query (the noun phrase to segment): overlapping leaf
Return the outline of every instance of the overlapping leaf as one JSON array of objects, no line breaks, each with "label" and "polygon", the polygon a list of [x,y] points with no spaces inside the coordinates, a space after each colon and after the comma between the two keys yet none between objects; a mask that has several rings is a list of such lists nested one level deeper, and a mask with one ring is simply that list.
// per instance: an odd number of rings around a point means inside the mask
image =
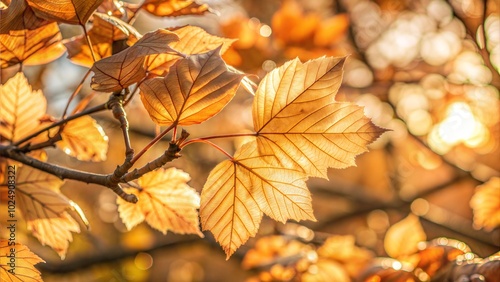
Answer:
[{"label": "overlapping leaf", "polygon": [[101,127],[94,119],[89,116],[84,116],[68,122],[61,133],[62,140],[56,143],[56,146],[69,155],[75,157],[80,160],[87,161],[105,161],[108,148],[108,138]]},{"label": "overlapping leaf", "polygon": [[63,259],[65,257],[69,243],[73,240],[71,232],[80,232],[79,223],[67,212],[73,209],[73,204],[64,195],[60,193],[60,187],[64,182],[55,176],[54,176],[27,166],[18,169],[17,177],[16,198],[19,203],[19,207],[23,215],[27,222],[28,229],[43,245],[47,245],[54,249]]},{"label": "overlapping leaf", "polygon": [[476,227],[483,228],[488,231],[492,230],[500,225],[500,177],[493,177],[487,182],[477,187],[474,196],[471,198],[470,205],[473,210],[474,214],[474,224]]},{"label": "overlapping leaf", "polygon": [[28,3],[32,8],[38,17],[63,23],[84,25],[92,14],[103,1],[104,0],[59,0],[55,1],[37,0],[27,0]]},{"label": "overlapping leaf", "polygon": [[170,70],[164,78],[153,78],[145,81],[140,85],[142,102],[154,122],[160,125],[169,125],[176,122],[180,125],[189,125],[201,123],[221,111],[224,107],[234,96],[242,76],[229,71],[219,54],[220,48],[204,53],[179,60]]},{"label": "overlapping leaf", "polygon": [[354,165],[355,156],[367,150],[366,146],[380,136],[385,130],[374,125],[363,113],[363,108],[350,103],[338,103],[334,98],[342,80],[342,67],[345,59],[329,57],[309,61],[303,64],[297,59],[288,62],[267,74],[261,82],[257,90],[253,106],[253,116],[254,128],[258,136],[258,145],[260,153],[266,155],[274,154],[279,158],[283,166],[301,169],[310,176],[327,178],[326,173],[328,167],[343,168]]},{"label": "overlapping leaf", "polygon": [[162,29],[157,30],[146,34],[131,47],[116,54],[96,62],[91,69],[96,74],[92,79],[92,89],[106,92],[119,91],[130,85],[139,81],[145,77],[146,71],[143,64],[147,55],[163,53],[174,53],[176,52],[167,45],[178,40],[178,36],[172,32]]},{"label": "overlapping leaf", "polygon": [[[207,52],[221,46],[220,54],[224,54],[230,46],[235,40],[233,39],[223,38],[212,35],[208,33],[201,28],[194,26],[185,26],[171,31],[179,36],[179,41],[171,43],[170,46],[181,53],[188,55],[199,54]],[[146,57],[146,65],[149,72],[162,76],[164,76],[168,70],[177,60],[181,58],[178,54],[170,54],[157,54]]]},{"label": "overlapping leaf", "polygon": [[11,31],[18,30],[22,30],[26,29],[31,30],[36,29],[40,27],[49,23],[48,21],[37,17],[36,16],[31,8],[27,4],[25,0],[20,0],[16,1],[12,1],[6,9],[0,9],[0,34],[7,34]]},{"label": "overlapping leaf", "polygon": [[169,16],[171,17],[187,15],[201,15],[209,10],[208,4],[199,4],[192,0],[145,0],[143,6],[142,4],[142,9],[156,16]]},{"label": "overlapping leaf", "polygon": [[[0,239],[0,275],[1,281],[22,282],[41,282],[42,280],[40,271],[35,268],[34,265],[45,261],[29,250],[26,246],[16,242],[15,245],[11,245],[7,239]],[[11,259],[9,256],[14,248],[15,260],[15,266],[11,268],[9,265]],[[13,269],[13,273],[8,270]]]},{"label": "overlapping leaf", "polygon": [[168,230],[182,234],[196,234],[203,238],[203,235],[199,229],[198,209],[200,200],[199,196],[195,190],[186,184],[190,179],[189,174],[174,168],[156,170],[145,175],[138,180],[140,191],[134,188],[125,188],[126,192],[135,194],[139,197],[139,202],[135,204],[127,202],[120,198],[117,199],[120,216],[128,229],[130,229],[145,220],[150,226],[166,234]]},{"label": "overlapping leaf", "polygon": [[2,104],[0,108],[0,137],[4,140],[8,140],[12,142],[19,140],[31,132],[39,126],[39,120],[45,115],[46,107],[46,100],[41,90],[33,91],[26,78],[22,72],[20,72],[7,81],[4,85],[0,85],[0,100]]},{"label": "overlapping leaf", "polygon": [[262,156],[258,155],[256,142],[253,141],[242,146],[235,154],[234,159],[225,161],[220,164],[211,172],[202,192],[200,213],[203,229],[211,231],[216,239],[224,249],[228,257],[250,237],[256,235],[263,213],[267,214],[274,219],[283,222],[289,219],[300,220],[315,220],[312,210],[310,194],[305,183],[306,177],[302,172],[294,169],[282,167],[273,155]]}]

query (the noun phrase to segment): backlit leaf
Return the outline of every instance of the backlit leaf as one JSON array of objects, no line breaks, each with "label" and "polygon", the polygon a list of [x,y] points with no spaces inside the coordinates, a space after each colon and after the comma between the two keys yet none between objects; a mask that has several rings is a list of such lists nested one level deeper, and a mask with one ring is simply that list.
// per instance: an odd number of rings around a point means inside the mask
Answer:
[{"label": "backlit leaf", "polygon": [[170,17],[186,15],[200,15],[208,11],[209,9],[208,5],[204,4],[199,4],[192,0],[145,0],[143,6],[142,4],[142,9],[156,16],[170,16]]},{"label": "backlit leaf", "polygon": [[177,62],[170,70],[164,78],[159,77],[146,80],[140,85],[142,102],[154,122],[160,125],[169,125],[177,121],[179,125],[187,125],[198,124],[220,112],[234,96],[242,76],[229,71],[219,54],[220,48],[204,53],[190,56]]},{"label": "backlit leaf", "polygon": [[32,9],[27,5],[26,1],[22,0],[12,1],[5,10],[0,8],[0,34],[6,33],[7,35],[9,31],[20,30],[25,30],[23,29],[31,30],[36,29],[40,27],[49,23],[49,22],[43,19],[36,17]]},{"label": "backlit leaf", "polygon": [[28,3],[32,8],[38,17],[63,23],[84,25],[92,14],[103,1],[104,0],[55,0],[51,1],[41,0],[27,0]]},{"label": "backlit leaf", "polygon": [[94,119],[89,116],[84,116],[77,119],[69,121],[64,127],[63,131],[61,133],[62,140],[56,143],[56,146],[69,155],[83,161],[101,161],[106,160],[106,156],[108,148],[108,138],[99,124]]},{"label": "backlit leaf", "polygon": [[96,62],[91,69],[96,74],[92,79],[92,87],[94,90],[106,92],[119,91],[139,81],[145,77],[146,71],[143,65],[146,55],[165,53],[176,53],[167,44],[178,40],[178,36],[172,32],[162,29],[157,30],[146,34],[132,46],[116,54]]},{"label": "backlit leaf", "polygon": [[261,82],[256,92],[253,107],[253,115],[254,127],[258,137],[258,144],[260,153],[266,155],[274,154],[279,158],[283,166],[300,169],[310,176],[326,177],[327,167],[342,168],[355,165],[355,156],[366,151],[366,146],[380,136],[385,130],[374,125],[363,113],[363,108],[348,102],[343,103],[335,101],[335,95],[342,81],[342,68],[345,58],[338,58],[328,57],[309,61],[303,64],[297,59],[288,62],[267,74]]},{"label": "backlit leaf", "polygon": [[301,281],[306,282],[320,282],[327,281],[346,282],[350,282],[351,280],[345,269],[342,266],[342,265],[334,261],[323,259],[320,258],[314,265],[316,267],[310,269],[315,271],[308,271],[302,274]]},{"label": "backlit leaf", "polygon": [[162,168],[149,173],[139,178],[138,183],[140,191],[134,188],[124,188],[125,192],[136,194],[140,200],[135,204],[127,202],[120,198],[117,198],[120,216],[129,230],[138,224],[145,220],[149,225],[165,234],[170,230],[176,233],[185,234],[196,234],[203,238],[203,235],[199,229],[198,209],[200,200],[199,196],[195,190],[186,184],[190,179],[188,174],[175,168],[164,169]]},{"label": "backlit leaf", "polygon": [[0,34],[0,67],[4,68],[22,63],[25,65],[36,65],[48,63],[60,57],[65,51],[64,45],[61,42],[62,36],[59,30],[57,23],[51,23],[32,30],[22,29],[24,30],[12,30],[7,34]]},{"label": "backlit leaf", "polygon": [[474,224],[476,227],[483,228],[487,231],[490,231],[499,226],[500,226],[500,177],[493,177],[487,182],[477,187],[474,196],[471,198],[470,205],[472,207],[474,214]]},{"label": "backlit leaf", "polygon": [[[41,282],[42,280],[40,271],[35,268],[34,265],[45,261],[29,250],[29,248],[21,244],[16,242],[12,245],[13,242],[6,239],[0,239],[0,281],[23,282]],[[11,259],[9,256],[13,253],[15,256],[15,264],[14,262],[11,268]]]},{"label": "backlit leaf", "polygon": [[394,258],[399,258],[416,253],[418,243],[426,240],[426,235],[420,222],[418,217],[412,214],[410,214],[404,219],[391,226],[386,233],[384,240],[384,249],[388,255]]},{"label": "backlit leaf", "polygon": [[46,100],[41,90],[32,91],[31,86],[22,72],[20,72],[8,80],[4,85],[0,85],[0,100],[2,104],[0,107],[0,134],[1,140],[8,140],[12,142],[19,140],[34,130],[40,125],[39,120],[45,115],[46,109]]}]

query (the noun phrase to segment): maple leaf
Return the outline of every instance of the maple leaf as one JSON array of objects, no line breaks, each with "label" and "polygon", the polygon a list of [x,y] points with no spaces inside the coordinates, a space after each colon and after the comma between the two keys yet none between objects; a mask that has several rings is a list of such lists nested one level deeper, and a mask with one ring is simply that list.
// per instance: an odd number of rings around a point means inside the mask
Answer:
[{"label": "maple leaf", "polygon": [[61,133],[62,140],[56,143],[56,146],[69,155],[75,157],[79,160],[86,161],[94,161],[94,162],[106,160],[106,155],[108,148],[108,138],[101,127],[94,119],[89,116],[84,116],[66,123]]},{"label": "maple leaf", "polygon": [[384,240],[384,249],[388,255],[394,258],[399,258],[413,254],[418,250],[417,246],[419,242],[426,240],[426,235],[420,222],[418,217],[410,213],[407,217],[393,225],[387,230]]},{"label": "maple leaf", "polygon": [[253,121],[260,153],[264,155],[276,155],[284,167],[291,167],[303,170],[307,175],[326,178],[327,167],[342,168],[355,165],[355,156],[366,151],[366,146],[380,136],[385,130],[374,125],[363,113],[363,108],[348,102],[342,103],[335,101],[335,95],[342,81],[342,69],[345,58],[323,57],[303,64],[297,59],[288,62],[267,74],[260,83],[256,93],[253,105]]},{"label": "maple leaf", "polygon": [[68,212],[74,209],[75,204],[67,199],[64,195],[60,193],[60,186],[64,183],[59,178],[28,166],[24,166],[19,168],[17,173],[16,196],[19,202],[19,207],[27,223],[28,230],[40,241],[42,245],[47,245],[54,249],[63,260],[65,257],[69,243],[73,240],[71,232],[80,233],[79,225],[76,221]]},{"label": "maple leaf", "polygon": [[32,30],[25,29],[19,30],[12,30],[7,34],[0,34],[0,68],[6,68],[21,63],[25,65],[36,65],[48,63],[60,57],[65,51],[64,45],[61,42],[62,36],[59,30],[58,24],[54,22]]},{"label": "maple leaf", "polygon": [[49,21],[36,17],[32,9],[27,5],[26,1],[22,0],[23,1],[12,1],[6,9],[0,9],[0,34],[6,33],[7,35],[10,31],[19,30],[31,30],[36,29],[40,27],[49,23]]},{"label": "maple leaf", "polygon": [[263,156],[257,154],[257,148],[255,140],[242,146],[235,154],[234,159],[222,162],[212,170],[202,191],[200,213],[203,230],[209,230],[213,233],[215,238],[223,248],[228,258],[233,254],[236,249],[257,233],[263,212],[276,220],[284,222],[289,219],[300,220],[315,220],[312,210],[310,194],[305,183],[306,176],[301,172],[290,168],[280,167],[279,163],[273,155]]},{"label": "maple leaf", "polygon": [[22,72],[18,72],[15,76],[9,79],[4,85],[0,85],[0,101],[2,101],[2,105],[0,108],[0,136],[2,140],[6,139],[12,142],[19,140],[34,130],[39,126],[39,120],[45,115],[47,102],[41,90],[33,91],[26,78]]},{"label": "maple leaf", "polygon": [[[183,54],[189,55],[205,53],[221,46],[220,54],[224,54],[230,46],[235,40],[226,38],[218,37],[210,34],[201,28],[194,26],[186,26],[170,30],[179,36],[179,41],[173,42],[169,46]],[[182,57],[178,54],[171,54],[167,53],[165,54],[159,54],[151,55],[146,58],[146,64],[148,71],[160,76],[164,76],[168,70],[177,60]]]},{"label": "maple leaf", "polygon": [[167,44],[178,40],[178,36],[170,31],[162,29],[157,30],[146,34],[132,46],[118,53],[106,58],[100,60],[95,63],[91,69],[95,74],[92,78],[92,83],[91,85],[94,90],[106,92],[119,91],[139,81],[145,77],[146,71],[143,64],[146,56],[148,55],[162,53],[177,53]]},{"label": "maple leaf", "polygon": [[145,0],[142,6],[142,9],[156,16],[169,16],[171,17],[187,15],[199,15],[203,14],[209,10],[208,4],[199,4],[192,0]]},{"label": "maple leaf", "polygon": [[473,210],[474,216],[473,220],[476,227],[483,228],[487,231],[490,231],[499,226],[500,226],[500,177],[493,177],[487,182],[482,185],[477,186],[476,190],[473,196],[470,201],[470,205]]},{"label": "maple leaf", "polygon": [[[42,280],[40,271],[33,266],[41,262],[45,263],[45,261],[29,250],[29,248],[22,244],[16,242],[13,246],[11,242],[6,239],[0,239],[0,275],[1,281],[22,282],[41,282]],[[11,259],[9,256],[13,253],[15,256],[15,261],[14,268],[10,266]],[[13,273],[8,270],[13,269]]]},{"label": "maple leaf", "polygon": [[139,199],[138,203],[134,204],[125,201],[121,198],[117,198],[118,209],[121,217],[128,230],[145,220],[150,226],[166,234],[168,230],[182,234],[196,234],[203,238],[203,235],[199,229],[199,225],[197,207],[198,209],[200,199],[196,191],[186,184],[190,179],[188,174],[175,168],[161,168],[143,176],[138,180],[139,190],[132,188],[125,188],[125,192],[135,194]]},{"label": "maple leaf", "polygon": [[219,54],[220,47],[206,53],[189,56],[178,61],[170,70],[164,78],[154,78],[146,80],[140,85],[142,102],[154,122],[160,125],[169,125],[175,123],[182,125],[198,124],[208,119],[221,111],[234,96],[238,86],[243,76],[229,71]]},{"label": "maple leaf", "polygon": [[38,17],[63,23],[72,24],[84,25],[92,14],[102,2],[104,0],[60,0],[56,1],[36,0],[27,0],[28,3]]}]

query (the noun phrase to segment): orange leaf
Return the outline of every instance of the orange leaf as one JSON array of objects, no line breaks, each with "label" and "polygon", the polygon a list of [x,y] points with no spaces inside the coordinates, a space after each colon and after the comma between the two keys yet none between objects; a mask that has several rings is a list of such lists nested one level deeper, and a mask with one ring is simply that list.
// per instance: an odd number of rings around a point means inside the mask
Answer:
[{"label": "orange leaf", "polygon": [[311,270],[302,274],[300,281],[307,282],[335,281],[338,282],[350,282],[351,280],[348,274],[342,265],[334,261],[323,259],[320,258],[314,265],[313,263],[314,268],[312,267],[308,268]]},{"label": "orange leaf", "polygon": [[136,194],[139,198],[139,202],[135,204],[127,202],[120,198],[117,198],[118,210],[123,221],[129,230],[138,224],[145,220],[150,226],[166,234],[168,230],[182,234],[196,234],[203,238],[203,235],[199,229],[199,225],[197,208],[199,207],[199,197],[196,191],[186,184],[190,179],[188,174],[175,168],[164,169],[162,168],[151,172],[139,178],[138,182],[140,191],[134,188],[125,188],[126,192]]},{"label": "orange leaf", "polygon": [[171,17],[187,15],[200,15],[208,11],[209,9],[208,5],[204,4],[199,4],[192,0],[145,0],[141,8],[156,16],[169,16]]},{"label": "orange leaf", "polygon": [[167,44],[178,40],[178,36],[172,32],[162,29],[157,30],[146,34],[132,46],[116,54],[96,62],[91,69],[96,74],[92,79],[92,89],[99,91],[108,92],[119,91],[139,81],[145,77],[146,71],[143,65],[146,55],[174,52]]},{"label": "orange leaf", "polygon": [[500,226],[500,177],[493,177],[487,182],[482,185],[477,186],[476,190],[472,198],[471,197],[470,205],[473,210],[474,214],[474,224],[476,227],[483,228],[487,231],[490,231],[499,226]]},{"label": "orange leaf", "polygon": [[394,258],[399,258],[416,253],[418,249],[417,247],[418,243],[426,240],[426,235],[420,222],[418,217],[410,213],[406,218],[391,226],[386,233],[384,240],[384,247],[387,254]]},{"label": "orange leaf", "polygon": [[99,124],[94,119],[89,116],[84,116],[77,119],[70,121],[65,125],[61,134],[62,140],[56,143],[59,148],[69,155],[75,157],[79,160],[86,161],[94,161],[94,162],[106,160],[106,156],[108,148],[108,138]]},{"label": "orange leaf", "polygon": [[4,68],[22,63],[25,65],[36,65],[48,63],[58,58],[66,51],[61,41],[62,37],[57,23],[51,23],[32,30],[22,29],[24,30],[13,30],[9,31],[9,34],[0,34],[0,67]]},{"label": "orange leaf", "polygon": [[6,139],[12,142],[19,140],[34,130],[40,125],[39,120],[45,115],[46,107],[46,100],[41,90],[33,91],[31,87],[23,73],[19,72],[13,77],[8,80],[4,85],[0,85],[0,101],[2,101],[2,105],[0,108],[0,136],[2,140]]},{"label": "orange leaf", "polygon": [[276,155],[284,166],[303,170],[307,175],[326,178],[327,167],[342,168],[355,165],[354,159],[356,155],[367,151],[367,145],[380,136],[385,130],[374,125],[363,113],[363,108],[350,103],[342,103],[335,101],[335,95],[342,81],[342,69],[345,58],[323,57],[303,64],[297,59],[288,62],[267,74],[261,82],[256,92],[253,107],[253,116],[254,128],[257,133],[259,150],[262,155]]},{"label": "orange leaf", "polygon": [[288,0],[283,2],[281,8],[273,15],[271,27],[272,26],[273,34],[279,44],[299,43],[311,40],[320,23],[320,18],[314,14],[305,14],[301,6],[295,0]]},{"label": "orange leaf", "polygon": [[[171,47],[179,52],[187,55],[200,54],[213,50],[222,45],[221,50],[221,55],[225,52],[235,40],[233,39],[223,38],[212,35],[208,33],[201,28],[194,26],[186,26],[176,29],[170,30],[179,36],[179,40],[170,44]],[[170,54],[157,54],[146,57],[146,65],[149,72],[156,74],[160,76],[164,76],[170,67],[180,58],[179,54]]]},{"label": "orange leaf", "polygon": [[179,60],[170,70],[164,78],[155,78],[144,81],[140,86],[142,102],[154,122],[160,125],[169,125],[177,121],[179,125],[187,125],[198,124],[208,119],[221,111],[234,96],[242,76],[229,71],[219,54],[221,47],[203,54],[193,55],[187,58]]},{"label": "orange leaf", "polygon": [[6,9],[0,9],[0,33],[3,34],[3,33],[7,34],[11,31],[18,30],[25,30],[23,29],[31,30],[36,29],[40,27],[49,23],[49,22],[43,19],[36,17],[33,11],[27,4],[25,0],[20,0],[16,1],[12,1]]},{"label": "orange leaf", "polygon": [[63,23],[84,25],[92,14],[103,1],[104,0],[60,0],[56,1],[36,0],[27,0],[28,3],[32,8],[38,17]]},{"label": "orange leaf", "polygon": [[[45,263],[45,261],[29,250],[29,248],[19,243],[15,243],[6,239],[0,239],[0,275],[1,281],[24,282],[39,282],[43,281],[39,270],[38,270],[33,266],[41,262]],[[11,254],[15,255],[15,261],[12,266],[10,265],[11,261]]]}]

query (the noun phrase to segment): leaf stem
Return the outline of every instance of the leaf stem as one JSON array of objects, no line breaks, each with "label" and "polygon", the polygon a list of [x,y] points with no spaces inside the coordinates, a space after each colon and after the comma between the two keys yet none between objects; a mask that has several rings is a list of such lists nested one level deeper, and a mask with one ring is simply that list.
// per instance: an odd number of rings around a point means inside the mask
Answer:
[{"label": "leaf stem", "polygon": [[72,101],[76,96],[83,86],[83,85],[85,81],[88,77],[90,75],[91,71],[89,68],[86,73],[68,100],[62,115],[62,119],[64,119],[66,116],[69,106]]},{"label": "leaf stem", "polygon": [[89,44],[89,49],[91,53],[93,61],[96,62],[97,60],[94,52],[92,42],[91,44],[90,36],[88,34],[87,29],[85,25],[86,24],[83,24],[81,25],[84,31],[85,36],[88,46]]},{"label": "leaf stem", "polygon": [[244,137],[247,136],[256,136],[259,134],[255,132],[251,132],[253,133],[239,133],[233,134],[217,135],[204,137],[192,139],[187,141],[187,142],[180,144],[179,146],[181,149],[186,146],[190,144],[199,142],[203,142],[207,140],[217,139],[224,138]]},{"label": "leaf stem", "polygon": [[[222,148],[214,143],[205,139],[197,138],[198,139],[193,139],[183,144],[183,147],[189,144],[196,143],[205,143],[212,146],[213,147],[225,155],[230,159],[232,160],[234,159],[232,155],[231,155]],[[181,147],[180,147],[181,149],[183,148]]]},{"label": "leaf stem", "polygon": [[130,161],[132,165],[133,164],[145,153],[155,144],[160,140],[171,130],[177,126],[177,123],[175,123],[171,125],[158,135],[152,140],[137,154],[136,153],[135,157]]}]

